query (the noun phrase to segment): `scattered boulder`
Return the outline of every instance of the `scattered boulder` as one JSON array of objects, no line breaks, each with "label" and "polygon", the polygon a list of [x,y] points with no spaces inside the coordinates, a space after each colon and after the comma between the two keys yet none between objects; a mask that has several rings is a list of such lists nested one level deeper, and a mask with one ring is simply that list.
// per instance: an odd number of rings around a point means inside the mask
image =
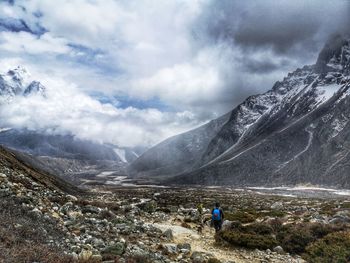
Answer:
[{"label": "scattered boulder", "polygon": [[274,210],[283,210],[284,208],[284,206],[282,202],[276,202],[272,204],[270,208]]},{"label": "scattered boulder", "polygon": [[191,256],[192,257],[190,257],[193,263],[206,263],[210,256],[211,257],[212,255],[202,252],[194,251]]},{"label": "scattered boulder", "polygon": [[147,201],[139,203],[138,206],[141,210],[148,213],[152,213],[156,211],[157,207],[157,202],[153,200],[149,200],[151,201]]},{"label": "scattered boulder", "polygon": [[173,232],[171,229],[167,229],[163,234],[163,235],[168,241],[172,241],[174,239]]},{"label": "scattered boulder", "polygon": [[284,251],[282,247],[281,246],[277,246],[273,248],[273,251],[279,254],[284,254]]},{"label": "scattered boulder", "polygon": [[191,245],[188,243],[181,243],[177,245],[178,249],[181,250],[179,249],[184,249],[191,250]]},{"label": "scattered boulder", "polygon": [[176,255],[178,252],[177,245],[173,243],[169,243],[167,244],[163,244],[163,253],[167,255]]},{"label": "scattered boulder", "polygon": [[82,211],[83,213],[87,213],[98,214],[99,213],[101,209],[97,207],[95,207],[91,205],[87,205],[87,206],[82,207]]},{"label": "scattered boulder", "polygon": [[69,201],[74,202],[78,201],[78,198],[72,195],[66,195],[66,199]]},{"label": "scattered boulder", "polygon": [[223,231],[227,231],[231,229],[233,224],[233,222],[229,220],[224,220],[223,224],[222,225],[222,229]]},{"label": "scattered boulder", "polygon": [[107,247],[103,250],[102,254],[106,255],[106,254],[119,256],[123,254],[125,251],[125,244],[121,242],[117,242],[116,244]]},{"label": "scattered boulder", "polygon": [[350,212],[348,211],[338,211],[329,222],[329,223],[333,224],[344,223],[349,223],[350,221]]},{"label": "scattered boulder", "polygon": [[84,261],[85,260],[89,260],[92,256],[93,255],[92,251],[88,250],[83,250],[79,253],[78,257],[79,259]]},{"label": "scattered boulder", "polygon": [[178,244],[177,247],[179,251],[180,252],[185,255],[189,255],[191,251],[191,245],[188,243],[180,243],[182,244]]}]

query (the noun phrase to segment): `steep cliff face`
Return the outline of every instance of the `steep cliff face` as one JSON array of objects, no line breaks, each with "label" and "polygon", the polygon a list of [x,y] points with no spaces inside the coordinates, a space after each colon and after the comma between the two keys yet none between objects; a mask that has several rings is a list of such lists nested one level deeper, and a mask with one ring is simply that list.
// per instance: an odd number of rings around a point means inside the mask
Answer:
[{"label": "steep cliff face", "polygon": [[[322,50],[316,64],[312,66],[306,66],[291,73],[281,81],[276,82],[272,89],[263,94],[249,97],[232,111],[228,119],[210,140],[192,170],[168,182],[173,183],[181,183],[223,185],[229,184],[236,185],[258,185],[265,184],[272,185],[306,183],[321,184],[350,187],[347,177],[349,171],[348,162],[348,146],[349,142],[348,121],[350,117],[349,98],[350,76],[350,48],[349,41],[335,36]],[[180,140],[183,134],[175,139]]]}]

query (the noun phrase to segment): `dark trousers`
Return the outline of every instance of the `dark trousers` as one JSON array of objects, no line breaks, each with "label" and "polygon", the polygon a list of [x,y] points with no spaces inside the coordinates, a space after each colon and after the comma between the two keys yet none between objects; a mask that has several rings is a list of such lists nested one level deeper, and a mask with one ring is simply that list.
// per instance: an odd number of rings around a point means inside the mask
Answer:
[{"label": "dark trousers", "polygon": [[222,226],[222,220],[213,220],[213,224],[216,232],[220,231]]}]

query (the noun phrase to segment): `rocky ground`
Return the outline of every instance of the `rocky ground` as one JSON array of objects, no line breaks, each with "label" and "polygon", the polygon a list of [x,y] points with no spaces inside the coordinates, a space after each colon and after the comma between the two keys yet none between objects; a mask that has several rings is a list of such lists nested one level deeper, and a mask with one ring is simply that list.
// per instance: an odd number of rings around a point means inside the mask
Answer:
[{"label": "rocky ground", "polygon": [[[223,262],[304,262],[306,249],[290,246],[295,241],[278,237],[286,225],[308,226],[313,223],[323,227],[319,232],[347,231],[347,225],[350,221],[350,202],[345,198],[324,199],[296,198],[267,195],[260,195],[250,191],[233,191],[229,189],[167,188],[106,187],[102,186],[71,195],[49,187],[37,181],[24,171],[5,166],[0,166],[0,262]],[[226,221],[223,227],[222,234],[216,235],[210,225],[210,209],[215,201],[219,201],[226,213]],[[277,219],[281,227],[279,232],[273,232],[271,227],[277,224]],[[238,243],[232,233],[240,233]],[[261,233],[261,229],[268,227],[268,232]],[[289,237],[291,232],[282,232]],[[256,225],[259,230],[251,231]],[[317,240],[306,240],[310,243]]]}]

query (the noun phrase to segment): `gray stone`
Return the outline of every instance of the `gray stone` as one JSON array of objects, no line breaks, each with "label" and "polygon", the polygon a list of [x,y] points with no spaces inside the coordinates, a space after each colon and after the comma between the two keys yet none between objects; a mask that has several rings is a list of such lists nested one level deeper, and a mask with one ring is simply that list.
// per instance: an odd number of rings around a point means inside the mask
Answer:
[{"label": "gray stone", "polygon": [[163,244],[163,253],[167,255],[176,255],[178,252],[177,245],[172,243],[167,243],[169,244]]},{"label": "gray stone", "polygon": [[209,257],[212,257],[213,255],[209,253],[194,251],[191,256],[192,257],[190,257],[193,263],[205,263]]},{"label": "gray stone", "polygon": [[82,207],[82,212],[85,213],[89,213],[98,214],[101,210],[100,208],[89,205]]},{"label": "gray stone", "polygon": [[69,201],[74,202],[78,201],[78,198],[72,195],[66,195],[66,197]]},{"label": "gray stone", "polygon": [[284,251],[282,247],[281,246],[277,246],[273,248],[273,251],[279,254],[284,254]]},{"label": "gray stone", "polygon": [[349,223],[350,222],[350,218],[346,216],[338,216],[333,218],[328,222],[331,224],[347,223]]},{"label": "gray stone", "polygon": [[173,232],[171,229],[167,229],[163,234],[164,238],[165,236],[168,241],[172,241],[174,239]]},{"label": "gray stone", "polygon": [[149,253],[138,246],[134,245],[130,245],[132,246],[128,246],[126,254],[128,256],[135,256],[147,259],[149,259]]},{"label": "gray stone", "polygon": [[224,220],[223,224],[222,225],[222,229],[223,231],[227,231],[227,230],[231,229],[233,222],[229,220]]},{"label": "gray stone", "polygon": [[282,210],[284,207],[282,202],[275,202],[275,203],[271,205],[271,209],[276,210]]},{"label": "gray stone", "polygon": [[125,244],[121,242],[118,242],[114,245],[106,247],[103,251],[103,254],[121,255],[125,252]]},{"label": "gray stone", "polygon": [[191,245],[188,243],[180,243],[182,244],[178,244],[177,246],[179,250],[183,249],[188,250],[190,251],[191,249]]}]

